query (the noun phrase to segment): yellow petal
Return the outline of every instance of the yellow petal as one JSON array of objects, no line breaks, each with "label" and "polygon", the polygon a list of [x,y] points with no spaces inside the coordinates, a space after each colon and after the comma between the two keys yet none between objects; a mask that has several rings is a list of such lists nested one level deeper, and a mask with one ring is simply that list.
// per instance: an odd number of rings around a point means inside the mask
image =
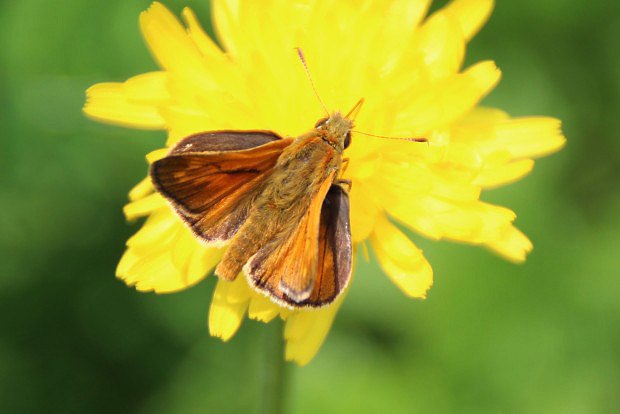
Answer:
[{"label": "yellow petal", "polygon": [[454,15],[459,21],[463,34],[468,42],[487,21],[494,7],[494,0],[454,0],[444,8],[443,11]]},{"label": "yellow petal", "polygon": [[540,157],[559,150],[565,143],[565,139],[561,131],[561,124],[559,120],[553,118],[541,117],[528,117],[524,118],[518,118],[505,121],[495,126],[495,145],[507,149],[511,153],[514,158],[527,157]]},{"label": "yellow petal", "polygon": [[125,281],[128,285],[133,286],[142,291],[153,291],[157,293],[169,293],[185,289],[197,283],[207,276],[220,259],[222,254],[221,250],[213,248],[207,248],[200,244],[168,209],[163,209],[151,215],[140,230],[127,241],[128,248],[124,254],[117,268],[117,276]]},{"label": "yellow petal", "polygon": [[420,29],[416,36],[416,40],[412,46],[421,52],[426,70],[431,81],[444,78],[455,73],[460,67],[463,60],[465,49],[465,40],[456,20],[450,14],[439,11],[429,18]]},{"label": "yellow petal", "polygon": [[209,313],[209,330],[211,335],[220,338],[224,341],[228,341],[238,330],[242,322],[247,309],[250,296],[250,289],[243,275],[239,275],[235,280],[231,282],[219,279],[214,293]]},{"label": "yellow petal", "polygon": [[377,54],[372,57],[381,67],[380,72],[387,73],[391,71],[398,58],[410,47],[408,41],[413,38],[413,34],[418,28],[417,26],[424,17],[430,5],[431,0],[419,0],[415,1],[407,0],[396,0],[387,5],[386,11],[381,11],[382,17],[382,21],[380,26],[381,34],[371,39],[372,44],[366,44],[368,50],[373,50]]},{"label": "yellow petal", "polygon": [[229,66],[230,60],[226,58],[223,52],[204,30],[196,17],[195,13],[190,9],[186,7],[182,12],[183,17],[188,27],[188,33],[191,38],[203,55],[212,64],[217,64]]},{"label": "yellow petal", "polygon": [[[448,172],[453,169],[457,169],[460,173],[465,169],[474,171],[478,171],[483,165],[484,160],[477,149],[465,144],[458,142],[451,142],[449,146],[447,146],[442,162],[434,166],[438,174]],[[459,181],[452,184],[461,185],[464,183]]]},{"label": "yellow petal", "polygon": [[158,193],[154,193],[135,201],[133,201],[124,206],[123,211],[127,220],[131,220],[148,215],[156,210],[167,206],[167,204],[163,197]]},{"label": "yellow petal", "polygon": [[370,240],[376,256],[381,267],[391,280],[408,296],[418,298],[425,298],[427,292],[433,284],[433,272],[431,267],[420,250],[410,241],[408,237],[389,221],[383,214],[379,219]]},{"label": "yellow petal", "polygon": [[149,176],[147,176],[131,189],[129,193],[129,201],[135,201],[146,196],[150,194],[154,191],[154,186],[153,188],[152,182]]},{"label": "yellow petal", "polygon": [[380,210],[370,197],[372,187],[367,186],[364,182],[357,182],[352,186],[349,193],[350,203],[350,216],[352,239],[355,244],[366,239],[371,233]]},{"label": "yellow petal", "polygon": [[146,251],[152,250],[152,246],[158,246],[162,245],[170,240],[182,226],[179,219],[175,217],[173,212],[169,208],[165,207],[153,212],[152,212],[140,229],[126,242],[127,246],[136,248],[140,248]]},{"label": "yellow petal", "polygon": [[332,325],[336,314],[341,304],[341,298],[331,305],[317,310],[298,311],[293,313],[287,318],[285,327],[284,336],[286,341],[285,354],[286,360],[293,361],[302,366],[307,364],[316,355],[327,335]]},{"label": "yellow petal", "polygon": [[200,281],[212,271],[222,258],[223,250],[218,248],[200,246],[198,248],[194,249],[192,255],[190,256],[182,282],[188,287]]},{"label": "yellow petal", "polygon": [[508,226],[502,234],[487,244],[491,249],[505,258],[514,262],[519,263],[523,262],[526,258],[527,254],[532,251],[533,246],[530,240],[519,230],[513,226]]},{"label": "yellow petal", "polygon": [[436,222],[435,216],[431,213],[434,213],[452,209],[449,203],[427,196],[416,198],[416,204],[412,205],[405,202],[391,202],[386,204],[385,208],[387,212],[398,220],[417,232],[431,239],[438,240],[446,235],[440,224]]},{"label": "yellow petal", "polygon": [[[182,278],[178,281],[183,288],[193,285],[202,279],[205,275],[206,271],[208,271],[218,263],[222,255],[221,249],[205,247],[186,227],[177,225],[179,230],[173,244],[169,247],[170,251],[171,259],[174,265],[181,272]],[[201,262],[210,264],[209,268],[202,267]],[[204,261],[205,258],[210,260]]]},{"label": "yellow petal", "polygon": [[501,76],[501,72],[494,62],[490,61],[484,61],[473,65],[467,69],[464,73],[469,79],[474,81],[477,87],[480,96],[474,98],[478,101],[492,90],[496,86],[499,81]]},{"label": "yellow petal", "polygon": [[476,177],[478,171],[466,169],[463,165],[456,165],[456,161],[476,163],[468,158],[472,155],[458,150],[458,146],[450,146],[449,151],[444,154],[442,161],[436,164],[408,163],[384,162],[378,170],[378,178],[365,183],[365,187],[371,187],[377,199],[385,203],[410,202],[417,197],[430,196],[453,201],[474,201],[478,199],[480,194],[480,188],[472,184],[471,180]]},{"label": "yellow petal", "polygon": [[135,103],[152,104],[163,104],[168,102],[171,98],[168,88],[168,73],[159,71],[161,72],[151,72],[132,77],[123,83],[123,92],[130,101]]},{"label": "yellow petal", "polygon": [[[167,275],[177,275],[177,270],[175,269],[166,252],[160,251],[155,252],[145,255],[136,253],[133,249],[129,248],[124,254],[117,268],[117,277],[123,280],[129,286],[133,286],[138,290],[143,292],[152,291],[152,279],[158,277],[163,273]],[[164,291],[167,287],[165,283],[159,283]]]},{"label": "yellow petal", "polygon": [[207,34],[201,26],[192,10],[186,7],[183,11],[183,17],[186,22],[188,34],[191,39],[205,60],[211,77],[220,85],[220,89],[228,96],[234,96],[242,102],[249,102],[251,97],[247,95],[245,85],[246,80],[239,66],[234,63]]},{"label": "yellow petal", "polygon": [[449,200],[422,194],[416,197],[413,193],[409,198],[398,199],[398,194],[394,193],[385,207],[388,213],[406,225],[430,238],[437,239],[445,238],[457,241],[475,244],[485,244],[497,239],[516,216],[511,210],[479,201],[467,201]]},{"label": "yellow petal", "polygon": [[534,165],[534,161],[530,159],[525,159],[507,163],[495,167],[485,168],[476,179],[475,183],[486,188],[492,188],[511,183],[520,179],[531,172]]},{"label": "yellow petal", "polygon": [[456,204],[455,209],[441,213],[437,219],[438,223],[441,227],[445,237],[453,240],[477,244],[486,243],[496,239],[499,233],[515,219],[516,215],[511,210],[501,207],[477,201],[479,202]]},{"label": "yellow petal", "polygon": [[166,156],[170,150],[169,148],[162,148],[150,152],[146,155],[146,159],[149,164],[151,164],[156,161]]},{"label": "yellow petal", "polygon": [[[170,146],[173,145],[181,139],[193,134],[204,131],[229,128],[230,129],[244,129],[243,126],[223,125],[217,122],[218,113],[209,114],[185,108],[177,107],[168,107],[162,110],[162,114],[165,118],[169,126],[169,136],[166,145]],[[156,157],[148,156],[149,162],[153,162]],[[166,154],[165,152],[162,154],[157,153],[158,157]]]},{"label": "yellow petal", "polygon": [[238,22],[239,0],[212,0],[212,9],[213,25],[216,31],[218,39],[224,46],[225,51],[235,58],[238,54],[236,44],[236,35],[238,28]]},{"label": "yellow petal", "polygon": [[488,61],[479,63],[469,68],[462,74],[450,77],[443,81],[417,94],[409,105],[403,105],[395,119],[395,124],[409,125],[411,136],[424,136],[427,132],[450,124],[470,111],[499,81],[501,73],[493,62]]},{"label": "yellow petal", "polygon": [[478,176],[474,182],[479,185],[489,188],[507,184],[523,177],[532,170],[534,163],[529,157],[539,157],[558,150],[564,145],[565,139],[561,131],[560,123],[557,119],[542,117],[530,117],[510,119],[504,112],[489,108],[477,108],[465,117],[453,128],[451,137],[453,145],[457,143],[464,147],[468,147],[479,155],[482,163]]},{"label": "yellow petal", "polygon": [[130,286],[134,286],[137,290],[145,292],[154,291],[158,293],[169,293],[177,291],[184,288],[186,286],[180,286],[178,282],[182,277],[180,270],[175,267],[171,260],[169,252],[164,249],[155,250],[146,254],[136,253],[134,249],[130,247],[125,253],[117,269],[117,276],[123,280]]},{"label": "yellow petal", "polygon": [[180,23],[172,13],[160,3],[154,2],[149,9],[140,15],[140,26],[144,37],[150,49],[162,68],[169,72],[173,76],[187,83],[193,87],[201,89],[205,92],[220,87],[209,74],[209,70],[205,63],[199,50],[188,35]]},{"label": "yellow petal", "polygon": [[467,125],[470,124],[476,125],[480,125],[484,123],[488,124],[505,120],[509,118],[509,115],[504,111],[497,108],[488,107],[482,106],[478,106],[471,111],[467,114],[460,120],[459,119],[459,124]]},{"label": "yellow petal", "polygon": [[248,318],[256,320],[266,323],[270,321],[274,318],[279,315],[280,311],[280,307],[269,300],[268,298],[261,294],[253,292],[249,305],[248,314]]},{"label": "yellow petal", "polygon": [[[124,281],[128,279],[133,279],[130,273],[131,269],[136,263],[140,257],[136,252],[131,249],[126,249],[121,258],[117,266],[116,271],[116,276]],[[128,285],[132,285],[129,282]]]},{"label": "yellow petal", "polygon": [[143,129],[164,129],[166,124],[164,119],[160,115],[157,107],[150,104],[144,104],[130,101],[124,92],[124,86],[120,83],[100,83],[89,88],[86,92],[87,96],[85,105],[83,109],[84,113],[91,118],[99,121],[129,127]]}]

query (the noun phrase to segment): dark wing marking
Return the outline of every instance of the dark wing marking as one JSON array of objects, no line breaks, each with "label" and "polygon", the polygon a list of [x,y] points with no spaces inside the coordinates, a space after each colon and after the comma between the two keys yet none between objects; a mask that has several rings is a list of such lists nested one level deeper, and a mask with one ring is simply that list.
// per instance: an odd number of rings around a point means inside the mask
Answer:
[{"label": "dark wing marking", "polygon": [[232,151],[239,151],[257,147],[283,138],[273,132],[269,131],[212,131],[199,133],[185,138],[178,142],[171,150],[168,155],[173,155],[193,153]]}]

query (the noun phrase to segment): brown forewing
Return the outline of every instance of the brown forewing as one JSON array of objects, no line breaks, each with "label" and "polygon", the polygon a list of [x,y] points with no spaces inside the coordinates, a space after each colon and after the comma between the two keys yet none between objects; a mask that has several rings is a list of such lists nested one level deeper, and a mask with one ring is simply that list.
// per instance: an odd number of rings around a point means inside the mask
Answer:
[{"label": "brown forewing", "polygon": [[170,201],[176,211],[192,230],[196,236],[207,242],[220,242],[230,239],[246,219],[252,201],[262,187],[263,182],[271,173],[283,149],[290,145],[293,139],[282,139],[273,133],[256,131],[241,132],[229,131],[220,131],[191,136],[179,142],[166,157],[153,163],[150,172],[154,185],[163,196]]}]

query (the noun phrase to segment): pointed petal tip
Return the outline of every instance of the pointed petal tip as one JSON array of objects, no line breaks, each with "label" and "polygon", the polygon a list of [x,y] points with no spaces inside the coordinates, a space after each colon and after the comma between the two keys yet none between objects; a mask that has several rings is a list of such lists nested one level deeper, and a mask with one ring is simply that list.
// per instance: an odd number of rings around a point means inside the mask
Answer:
[{"label": "pointed petal tip", "polygon": [[392,281],[406,296],[414,298],[425,298],[433,283],[433,270],[423,254],[407,236],[384,216],[379,221],[370,240],[379,264],[384,272]]},{"label": "pointed petal tip", "polygon": [[302,356],[295,350],[290,350],[293,348],[287,347],[285,353],[284,357],[286,361],[294,363],[300,367],[304,367],[313,359],[314,355],[307,354]]},{"label": "pointed petal tip", "polygon": [[505,259],[516,264],[524,263],[528,255],[533,249],[533,244],[529,238],[525,234],[515,227],[511,225],[506,230],[502,237],[487,244],[488,248]]},{"label": "pointed petal tip", "polygon": [[445,9],[453,14],[459,20],[464,37],[468,41],[472,39],[481,29],[488,20],[493,11],[495,4],[494,0],[454,0],[448,4]]},{"label": "pointed petal tip", "polygon": [[218,338],[225,342],[229,341],[236,333],[242,324],[243,316],[237,309],[228,309],[223,306],[213,306],[213,302],[209,313],[208,326],[210,335]]}]

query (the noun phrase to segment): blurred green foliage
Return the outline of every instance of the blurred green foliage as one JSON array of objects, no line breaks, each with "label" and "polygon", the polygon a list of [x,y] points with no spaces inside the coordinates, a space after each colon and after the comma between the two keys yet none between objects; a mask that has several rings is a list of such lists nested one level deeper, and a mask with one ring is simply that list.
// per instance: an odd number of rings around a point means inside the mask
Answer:
[{"label": "blurred green foliage", "polygon": [[[416,239],[435,268],[435,285],[426,301],[408,300],[371,264],[362,263],[349,295],[321,352],[307,368],[288,367],[290,384],[286,405],[291,412],[490,413],[611,413],[620,407],[620,180],[620,53],[620,8],[617,2],[584,2],[553,0],[499,1],[491,21],[468,48],[468,62],[493,58],[504,71],[503,81],[485,103],[503,108],[514,115],[547,114],[562,118],[569,145],[560,153],[539,162],[532,176],[514,185],[484,194],[485,199],[512,207],[519,215],[517,223],[533,240],[536,248],[525,265],[516,267],[479,248]],[[120,80],[155,68],[138,32],[137,15],[150,4],[148,0],[13,0],[0,2],[0,121],[2,137],[0,161],[0,413],[129,412],[154,413],[251,412],[260,396],[262,338],[269,330],[257,322],[247,322],[228,345],[207,336],[206,317],[214,281],[210,279],[183,293],[161,296],[137,293],[113,277],[126,238],[138,228],[126,223],[121,213],[127,190],[145,174],[144,153],[163,144],[164,133],[126,130],[90,122],[80,114],[86,87],[99,81]],[[195,9],[203,22],[209,22],[208,0],[166,0],[166,4],[178,14],[185,4]]]}]

